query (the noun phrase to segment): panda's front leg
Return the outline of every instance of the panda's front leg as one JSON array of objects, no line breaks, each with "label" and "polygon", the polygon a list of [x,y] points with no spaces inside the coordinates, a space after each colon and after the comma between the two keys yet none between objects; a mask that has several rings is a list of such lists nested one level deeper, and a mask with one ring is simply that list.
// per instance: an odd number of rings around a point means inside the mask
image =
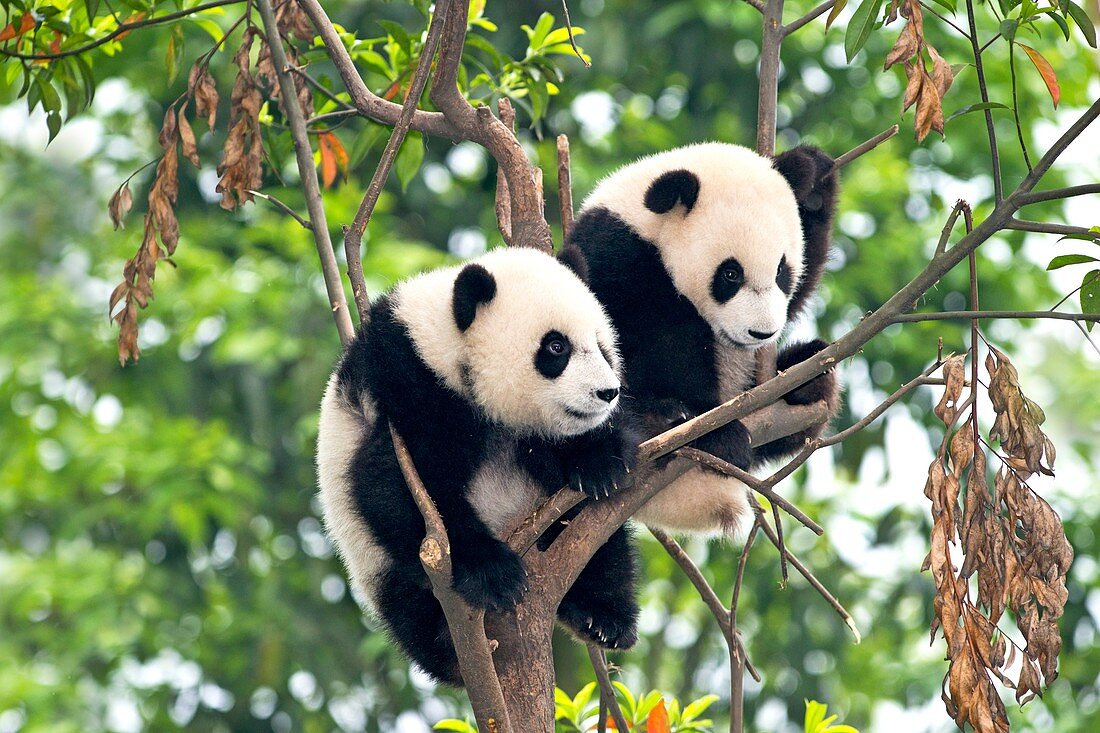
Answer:
[{"label": "panda's front leg", "polygon": [[743,470],[748,470],[755,460],[754,452],[751,443],[751,437],[747,429],[740,420],[735,420],[708,433],[692,442],[692,446],[711,454]]},{"label": "panda's front leg", "polygon": [[607,497],[626,486],[636,462],[637,445],[641,439],[641,433],[633,428],[631,417],[620,411],[604,425],[589,432],[560,441],[550,441],[540,438],[532,438],[520,442],[517,451],[518,461],[530,475],[550,493],[566,485],[597,500]]},{"label": "panda's front leg", "polygon": [[[803,447],[806,441],[818,437],[839,408],[839,384],[834,370],[830,369],[783,396],[784,401],[791,405],[807,405],[822,401],[828,406],[828,418],[824,422],[757,448],[755,452],[756,462],[789,456]],[[809,342],[788,346],[777,355],[777,369],[783,371],[811,358],[829,345],[825,340],[816,339]]]},{"label": "panda's front leg", "polygon": [[594,643],[607,649],[628,649],[637,642],[637,621],[639,610],[635,597],[636,573],[636,559],[628,528],[623,525],[595,553],[559,605],[558,618],[585,643]]}]

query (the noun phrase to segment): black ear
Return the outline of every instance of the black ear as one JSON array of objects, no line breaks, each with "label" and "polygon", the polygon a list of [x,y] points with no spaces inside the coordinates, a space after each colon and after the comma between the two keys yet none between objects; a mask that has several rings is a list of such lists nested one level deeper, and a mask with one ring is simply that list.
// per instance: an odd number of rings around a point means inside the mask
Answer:
[{"label": "black ear", "polygon": [[454,287],[452,307],[456,324],[461,331],[467,330],[475,318],[478,305],[492,300],[496,291],[496,283],[494,278],[482,265],[474,263],[464,267],[457,276]]},{"label": "black ear", "polygon": [[682,169],[665,172],[654,180],[646,192],[644,202],[647,209],[658,214],[663,214],[672,210],[678,202],[683,204],[686,210],[690,213],[697,200],[700,188],[699,178],[692,172]]},{"label": "black ear", "polygon": [[589,271],[587,259],[579,247],[571,244],[566,244],[560,251],[557,256],[558,261],[579,277],[583,282],[588,283],[588,279]]},{"label": "black ear", "polygon": [[836,186],[836,175],[833,169],[835,162],[830,156],[819,149],[811,146],[799,146],[782,154],[775,158],[774,167],[787,181],[791,187],[800,206],[812,211],[818,210],[824,205],[830,205]]}]

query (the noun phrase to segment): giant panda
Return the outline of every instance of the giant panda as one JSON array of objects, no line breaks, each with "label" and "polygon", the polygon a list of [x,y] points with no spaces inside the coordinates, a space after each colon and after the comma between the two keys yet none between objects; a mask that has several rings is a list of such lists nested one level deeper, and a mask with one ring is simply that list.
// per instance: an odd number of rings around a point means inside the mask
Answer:
[{"label": "giant panda", "polygon": [[[499,538],[500,533],[540,504],[547,495],[567,484],[598,500],[620,487],[633,462],[638,436],[625,433],[619,421],[620,365],[615,333],[598,301],[574,271],[549,255],[530,249],[501,249],[460,266],[431,271],[402,282],[372,305],[369,322],[349,345],[328,383],[321,406],[317,453],[318,478],[325,525],[357,589],[402,651],[436,681],[462,684],[446,621],[417,555],[425,527],[396,461],[388,422],[406,442],[415,465],[449,532],[455,590],[475,608],[505,609],[514,605],[527,588],[523,561]],[[581,638],[608,648],[627,648],[636,641],[635,560],[626,528],[620,528],[594,556],[559,606],[559,619]]]},{"label": "giant panda", "polygon": [[[640,159],[608,175],[583,203],[567,246],[579,248],[587,260],[589,284],[607,310],[619,334],[629,390],[624,398],[636,412],[658,417],[661,430],[712,408],[755,385],[755,349],[777,342],[787,324],[802,311],[819,281],[826,261],[838,187],[832,159],[820,150],[803,145],[771,159],[734,144],[705,143],[682,147]],[[695,466],[648,502],[635,517],[650,525],[682,532],[725,535],[736,531],[747,512],[746,488],[741,482]],[[820,433],[821,425],[763,446],[753,446],[741,421],[733,421],[692,444],[747,470],[766,460],[789,454]],[[784,396],[789,404],[807,404],[824,399],[835,413],[838,391],[835,375],[830,371]],[[826,342],[816,340],[782,348],[776,360],[780,371],[805,360],[824,347]]]}]

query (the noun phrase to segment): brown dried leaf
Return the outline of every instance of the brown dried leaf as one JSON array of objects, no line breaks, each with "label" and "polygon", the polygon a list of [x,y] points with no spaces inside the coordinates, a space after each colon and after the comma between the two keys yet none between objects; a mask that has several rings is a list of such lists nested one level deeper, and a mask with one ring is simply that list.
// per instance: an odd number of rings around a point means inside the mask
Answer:
[{"label": "brown dried leaf", "polygon": [[121,228],[125,228],[124,219],[126,215],[132,208],[132,194],[127,182],[120,187],[116,190],[109,200],[108,211],[115,230]]},{"label": "brown dried leaf", "polygon": [[205,65],[201,65],[201,58],[192,68],[189,75],[188,93],[195,102],[195,108],[198,115],[207,117],[208,126],[212,131],[215,126],[219,98],[214,81]]},{"label": "brown dried leaf", "polygon": [[183,155],[197,168],[201,167],[201,161],[198,155],[195,135],[186,115],[181,113],[178,119],[180,138]]},{"label": "brown dried leaf", "polygon": [[898,38],[885,59],[883,70],[885,71],[895,64],[908,61],[919,52],[920,42],[916,34],[916,25],[912,23],[907,23],[900,33]]},{"label": "brown dried leaf", "polygon": [[918,63],[906,62],[905,67],[905,72],[908,80],[903,99],[903,113],[906,111],[919,99],[924,79],[923,70]]},{"label": "brown dried leaf", "polygon": [[935,415],[947,424],[953,423],[960,400],[965,381],[964,355],[956,355],[946,359],[943,368],[943,373],[946,384],[943,396],[934,409]]},{"label": "brown dried leaf", "polygon": [[177,128],[177,117],[175,108],[170,106],[167,110],[165,114],[161,130],[159,134],[158,141],[161,147],[166,150],[171,147],[174,148],[178,139]]},{"label": "brown dried leaf", "polygon": [[945,61],[931,44],[925,44],[933,63],[933,69],[932,78],[940,99],[942,99],[952,85],[954,77],[950,64]]},{"label": "brown dried leaf", "polygon": [[944,127],[944,120],[940,96],[932,79],[921,66],[919,72],[922,76],[921,89],[917,103],[915,121],[914,125],[918,142],[923,141],[932,129],[942,134]]}]

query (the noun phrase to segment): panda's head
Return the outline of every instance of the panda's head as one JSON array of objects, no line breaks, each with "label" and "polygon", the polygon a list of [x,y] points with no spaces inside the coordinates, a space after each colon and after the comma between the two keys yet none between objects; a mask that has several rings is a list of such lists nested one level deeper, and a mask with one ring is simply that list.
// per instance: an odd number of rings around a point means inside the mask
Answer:
[{"label": "panda's head", "polygon": [[813,188],[813,168],[761,156],[742,146],[706,142],[647,157],[618,171],[602,182],[585,203],[586,209],[602,205],[626,221],[636,232],[655,246],[677,292],[690,301],[721,342],[752,348],[775,342],[789,319],[789,306],[805,270],[803,233],[797,193]]},{"label": "panda's head", "polygon": [[549,436],[566,436],[584,433],[606,422],[618,404],[621,385],[619,360],[614,333],[602,306],[576,273],[548,255],[528,248],[498,249],[459,269],[454,281],[452,304],[454,324],[459,333],[461,378],[464,390],[491,418],[513,428]]}]

